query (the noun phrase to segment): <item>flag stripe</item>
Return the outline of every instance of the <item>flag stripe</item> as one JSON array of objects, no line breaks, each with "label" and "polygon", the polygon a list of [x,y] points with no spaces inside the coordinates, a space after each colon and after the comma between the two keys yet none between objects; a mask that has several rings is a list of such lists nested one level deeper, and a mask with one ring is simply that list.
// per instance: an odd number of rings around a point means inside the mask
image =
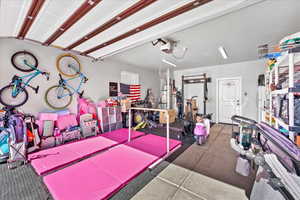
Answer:
[{"label": "flag stripe", "polygon": [[120,93],[125,94],[123,95],[127,95],[128,99],[132,101],[133,102],[135,102],[141,99],[141,85],[129,85],[120,83]]}]

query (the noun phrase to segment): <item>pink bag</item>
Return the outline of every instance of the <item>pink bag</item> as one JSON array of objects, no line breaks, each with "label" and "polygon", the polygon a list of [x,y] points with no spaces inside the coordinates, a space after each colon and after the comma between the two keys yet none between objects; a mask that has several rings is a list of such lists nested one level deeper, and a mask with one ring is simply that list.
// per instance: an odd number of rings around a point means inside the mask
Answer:
[{"label": "pink bag", "polygon": [[79,129],[71,131],[66,131],[62,133],[62,137],[63,143],[67,141],[73,140],[75,139],[79,139],[81,138],[81,134]]},{"label": "pink bag", "polygon": [[239,156],[237,160],[236,167],[236,172],[244,176],[248,176],[250,173],[250,164],[249,160],[246,159],[246,158]]},{"label": "pink bag", "polygon": [[41,149],[44,149],[53,147],[57,144],[56,143],[55,137],[49,137],[42,139],[40,145],[41,145]]},{"label": "pink bag", "polygon": [[76,115],[74,114],[68,114],[70,115],[65,115],[59,116],[57,121],[56,124],[56,125],[59,130],[63,130],[69,128],[69,127],[78,126],[78,123],[76,119]]},{"label": "pink bag", "polygon": [[45,121],[47,120],[56,121],[58,117],[58,114],[56,113],[39,113],[38,116],[38,120],[36,120],[36,122],[39,127],[39,134],[43,134],[44,122]]}]

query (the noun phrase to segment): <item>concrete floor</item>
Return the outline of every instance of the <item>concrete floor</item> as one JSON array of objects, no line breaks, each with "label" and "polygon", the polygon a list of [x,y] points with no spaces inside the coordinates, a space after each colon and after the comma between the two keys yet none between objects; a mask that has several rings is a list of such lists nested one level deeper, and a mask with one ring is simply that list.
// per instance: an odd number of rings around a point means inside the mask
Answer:
[{"label": "concrete floor", "polygon": [[211,134],[206,144],[202,146],[194,144],[189,147],[171,162],[164,161],[161,165],[165,166],[163,170],[154,169],[151,173],[157,173],[157,176],[141,189],[132,199],[135,200],[164,200],[168,199],[177,200],[239,200],[248,199],[246,192],[249,197],[254,180],[255,175],[254,171],[249,177],[244,177],[234,172],[237,155],[229,146],[229,140],[231,136],[231,127],[227,125],[216,125],[212,127]]}]

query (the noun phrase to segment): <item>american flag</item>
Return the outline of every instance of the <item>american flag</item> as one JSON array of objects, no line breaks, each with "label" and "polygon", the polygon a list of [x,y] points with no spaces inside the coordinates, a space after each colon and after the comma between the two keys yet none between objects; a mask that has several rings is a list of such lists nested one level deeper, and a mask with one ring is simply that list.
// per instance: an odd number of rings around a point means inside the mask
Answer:
[{"label": "american flag", "polygon": [[124,84],[120,83],[120,93],[124,94],[125,95],[133,102],[139,101],[141,98],[141,85],[132,85]]}]

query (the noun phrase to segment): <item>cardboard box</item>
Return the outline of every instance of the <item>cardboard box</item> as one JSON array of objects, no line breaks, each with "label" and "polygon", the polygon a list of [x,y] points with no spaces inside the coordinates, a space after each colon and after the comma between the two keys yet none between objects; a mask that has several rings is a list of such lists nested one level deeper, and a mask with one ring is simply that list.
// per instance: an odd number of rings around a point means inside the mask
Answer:
[{"label": "cardboard box", "polygon": [[192,103],[192,109],[197,109],[197,100],[195,99],[193,99],[191,103]]},{"label": "cardboard box", "polygon": [[130,107],[131,107],[131,102],[127,99],[123,99],[125,100],[121,100],[121,108],[122,112],[127,112]]},{"label": "cardboard box", "polygon": [[[176,110],[172,109],[170,109],[169,111],[168,109],[169,117],[169,123],[171,123],[175,122],[176,116]],[[160,117],[159,119],[160,123],[164,123],[163,124],[167,123],[167,119],[166,114],[165,112],[160,112]]]},{"label": "cardboard box", "polygon": [[300,148],[300,136],[296,136],[296,143],[299,148]]}]

